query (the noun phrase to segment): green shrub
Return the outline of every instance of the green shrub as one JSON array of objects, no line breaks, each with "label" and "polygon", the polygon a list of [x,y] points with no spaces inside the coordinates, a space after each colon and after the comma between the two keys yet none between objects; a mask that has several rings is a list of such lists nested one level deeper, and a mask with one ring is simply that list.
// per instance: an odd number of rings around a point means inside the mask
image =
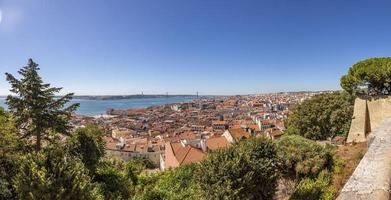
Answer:
[{"label": "green shrub", "polygon": [[103,140],[103,133],[97,126],[93,125],[89,125],[84,128],[79,128],[67,138],[66,147],[71,155],[79,157],[83,162],[87,169],[91,172],[89,173],[94,174],[98,163],[100,159],[104,156],[104,146],[105,144]]},{"label": "green shrub", "polygon": [[334,196],[333,190],[329,187],[329,186],[331,179],[331,173],[326,170],[323,170],[323,171],[319,173],[318,177],[314,179],[312,178],[305,178],[301,180],[292,196],[289,198],[292,200],[310,200],[329,199]]},{"label": "green shrub", "polygon": [[183,165],[173,170],[166,171],[160,178],[157,183],[156,189],[165,195],[164,196],[171,200],[191,199],[195,199],[194,191],[196,190],[194,180],[194,173],[197,169],[197,164],[186,164],[188,165]]},{"label": "green shrub", "polygon": [[258,139],[247,139],[226,149],[218,150],[209,154],[207,159],[200,164],[195,177],[195,181],[198,185],[200,190],[201,199],[272,199],[276,189],[278,173],[275,145],[271,141],[264,138]]},{"label": "green shrub", "polygon": [[98,165],[97,168],[94,179],[99,185],[103,194],[105,197],[105,199],[128,199],[134,196],[135,190],[132,180],[127,176],[123,163],[117,160],[111,159],[102,159]]},{"label": "green shrub", "polygon": [[344,93],[335,92],[331,93],[317,95],[310,99],[305,101],[301,104],[296,105],[286,121],[287,133],[292,134],[300,135],[306,138],[314,140],[324,140],[330,137],[334,137],[336,135],[346,135],[349,131],[351,120],[353,113],[353,102],[348,94]]},{"label": "green shrub", "polygon": [[88,175],[88,171],[84,166],[80,159],[65,155],[58,147],[54,149],[46,149],[42,152],[34,152],[21,157],[21,162],[19,171],[13,179],[13,186],[18,199],[40,199],[44,200],[61,199],[75,200],[80,199],[89,199],[93,200],[98,199],[103,199],[99,189],[95,183],[94,184]]},{"label": "green shrub", "polygon": [[277,154],[282,166],[281,167],[282,172],[284,176],[299,179],[303,177],[310,176],[317,176],[318,173],[325,169],[329,168],[332,163],[332,155],[330,149],[322,147],[315,142],[297,135],[288,135],[284,136],[276,141],[278,152]]}]

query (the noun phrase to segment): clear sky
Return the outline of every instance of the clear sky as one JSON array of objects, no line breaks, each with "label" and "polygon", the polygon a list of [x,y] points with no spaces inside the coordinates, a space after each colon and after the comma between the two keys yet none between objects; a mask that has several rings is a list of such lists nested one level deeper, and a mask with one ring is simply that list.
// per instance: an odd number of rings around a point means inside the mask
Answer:
[{"label": "clear sky", "polygon": [[[78,94],[125,94],[148,93],[193,94],[198,91],[202,94],[241,94],[286,91],[339,89],[339,79],[353,63],[359,60],[371,57],[391,56],[391,0],[359,0],[271,0],[267,1],[259,0],[105,0],[0,0],[0,73],[10,72],[15,74],[17,69],[25,65],[29,57],[39,63],[44,80],[55,86],[63,86],[65,92],[74,92]],[[8,94],[9,86],[5,79],[5,75],[0,76],[0,94]]]}]

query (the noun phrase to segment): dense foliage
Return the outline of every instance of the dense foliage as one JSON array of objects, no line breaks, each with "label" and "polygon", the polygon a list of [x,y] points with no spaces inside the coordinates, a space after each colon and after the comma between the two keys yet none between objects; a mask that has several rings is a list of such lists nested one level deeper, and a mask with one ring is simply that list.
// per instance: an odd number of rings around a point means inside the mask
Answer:
[{"label": "dense foliage", "polygon": [[166,199],[176,200],[187,199],[196,199],[197,194],[195,193],[197,190],[196,185],[194,181],[195,175],[197,168],[197,164],[191,164],[189,165],[185,165],[173,170],[168,171],[161,176],[157,182],[156,188],[159,193],[164,195],[160,195]]},{"label": "dense foliage", "polygon": [[249,139],[234,145],[229,148],[210,153],[205,161],[200,164],[198,172],[195,178],[201,189],[200,193],[203,199],[272,199],[276,188],[276,184],[278,176],[276,155],[277,155],[274,144],[270,141],[264,138],[258,139]]},{"label": "dense foliage", "polygon": [[341,81],[341,87],[348,92],[354,94],[383,95],[381,94],[387,95],[391,94],[391,57],[386,57],[382,58],[373,58],[361,61],[355,64],[351,67],[346,75],[342,76]]},{"label": "dense foliage", "polygon": [[14,197],[14,192],[12,186],[12,179],[17,172],[17,168],[18,164],[17,165],[16,159],[20,150],[22,150],[18,148],[23,145],[17,140],[16,129],[14,125],[14,121],[11,115],[4,110],[4,109],[0,107],[0,199],[10,199]]},{"label": "dense foliage", "polygon": [[263,199],[272,199],[276,190],[277,180],[279,176],[278,169],[278,162],[276,148],[272,141],[262,138],[257,139],[253,138],[242,141],[228,148],[215,151],[209,154],[206,160],[198,164],[193,164],[181,166],[175,169],[169,170],[162,173],[153,175],[143,174],[139,177],[139,184],[143,186],[137,195],[135,199],[168,199],[172,200],[189,199]]},{"label": "dense foliage", "polygon": [[335,194],[335,190],[331,183],[332,172],[331,174],[330,171],[334,171],[334,153],[331,146],[321,146],[314,141],[302,137],[297,135],[286,135],[276,141],[278,156],[280,162],[281,174],[283,179],[292,181],[297,185],[289,198],[295,200],[304,199],[312,200],[321,199],[333,199]]},{"label": "dense foliage", "polygon": [[194,180],[195,174],[198,168],[197,164],[190,164],[186,165],[183,165],[175,169],[171,169],[159,174],[151,175],[143,174],[140,177],[140,187],[139,195],[134,199],[152,200],[165,199],[175,200],[190,199],[198,199],[199,193],[196,191],[199,191]]},{"label": "dense foliage", "polygon": [[331,150],[323,147],[319,145],[315,142],[311,140],[295,135],[289,135],[281,138],[276,142],[278,151],[278,156],[281,162],[284,176],[295,178],[300,178],[310,176],[317,176],[322,170],[327,168],[331,166],[332,158]]},{"label": "dense foliage", "polygon": [[95,171],[100,158],[104,156],[104,148],[103,133],[97,126],[89,125],[85,128],[79,128],[68,138],[66,143],[69,153],[80,158],[88,169],[89,169],[91,173]]},{"label": "dense foliage", "polygon": [[13,179],[13,185],[16,194],[19,199],[40,199],[44,200],[61,199],[67,199],[71,200],[76,199],[102,199],[99,189],[96,184],[92,182],[87,170],[84,166],[80,159],[64,154],[60,147],[51,147],[49,148],[45,148],[43,151],[30,153],[20,157],[19,163],[20,161],[19,171]]},{"label": "dense foliage", "polygon": [[115,160],[108,159],[104,159],[99,163],[94,180],[98,182],[105,197],[105,199],[127,199],[131,198],[134,194],[134,185],[132,184],[132,180],[128,178],[126,171],[124,170],[124,166],[122,162]]},{"label": "dense foliage", "polygon": [[310,99],[305,101],[302,103],[295,106],[285,123],[288,134],[297,134],[310,139],[317,140],[322,140],[339,135],[346,135],[349,129],[353,112],[353,104],[350,96],[345,93],[333,92],[335,93],[329,93],[317,95]]},{"label": "dense foliage", "polygon": [[316,178],[308,178],[308,177],[301,180],[297,186],[295,192],[291,195],[290,200],[304,200],[302,199],[309,200],[330,200],[334,199],[334,193],[335,193],[334,189],[331,185],[330,187],[331,177],[331,173],[327,170],[322,170]]},{"label": "dense foliage", "polygon": [[36,152],[41,149],[42,141],[51,141],[53,138],[53,132],[65,134],[70,129],[68,122],[71,116],[71,114],[78,106],[78,104],[73,104],[68,107],[64,106],[72,99],[73,94],[67,94],[60,98],[56,99],[54,95],[59,92],[61,88],[50,87],[50,84],[44,83],[38,72],[39,69],[37,64],[30,58],[27,65],[17,72],[23,77],[19,80],[9,73],[6,73],[6,79],[11,85],[12,90],[9,90],[15,94],[7,96],[7,103],[11,112],[15,118],[15,122],[22,138],[30,140],[30,141],[34,138]]}]

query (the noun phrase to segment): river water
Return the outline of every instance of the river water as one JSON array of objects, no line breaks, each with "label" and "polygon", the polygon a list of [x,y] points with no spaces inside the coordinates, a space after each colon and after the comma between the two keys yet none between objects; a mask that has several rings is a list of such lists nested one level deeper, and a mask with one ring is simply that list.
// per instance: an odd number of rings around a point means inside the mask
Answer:
[{"label": "river water", "polygon": [[[196,98],[191,96],[168,96],[170,97],[152,98],[136,98],[132,99],[110,100],[94,100],[76,99],[72,100],[72,103],[80,103],[80,107],[77,109],[76,113],[78,114],[92,116],[103,114],[106,114],[106,110],[109,108],[119,109],[134,108],[143,108],[156,105],[162,105],[167,104],[184,102],[188,102]],[[5,102],[5,98],[0,98],[0,107],[8,108]]]}]

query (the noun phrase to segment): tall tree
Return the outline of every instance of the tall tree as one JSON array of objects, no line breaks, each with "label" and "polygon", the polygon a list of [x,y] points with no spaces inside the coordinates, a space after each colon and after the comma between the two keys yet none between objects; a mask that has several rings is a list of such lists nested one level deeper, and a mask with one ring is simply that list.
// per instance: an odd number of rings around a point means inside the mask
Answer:
[{"label": "tall tree", "polygon": [[15,95],[9,95],[6,100],[9,107],[10,112],[14,114],[17,127],[21,138],[25,138],[35,142],[35,147],[36,151],[40,150],[42,145],[42,141],[51,141],[51,133],[56,133],[67,134],[69,129],[69,121],[72,112],[74,112],[79,105],[77,104],[73,104],[67,107],[64,105],[67,103],[73,98],[73,93],[66,94],[60,98],[55,98],[55,94],[59,92],[62,88],[51,87],[50,84],[44,83],[38,72],[39,69],[37,64],[30,58],[27,65],[17,72],[23,77],[19,79],[6,72],[6,79],[11,85],[12,89],[10,91]]},{"label": "tall tree", "polygon": [[391,95],[391,57],[385,57],[383,58],[372,58],[358,62],[352,66],[349,70],[347,74],[341,77],[341,87],[348,92],[352,94],[384,95]]}]

